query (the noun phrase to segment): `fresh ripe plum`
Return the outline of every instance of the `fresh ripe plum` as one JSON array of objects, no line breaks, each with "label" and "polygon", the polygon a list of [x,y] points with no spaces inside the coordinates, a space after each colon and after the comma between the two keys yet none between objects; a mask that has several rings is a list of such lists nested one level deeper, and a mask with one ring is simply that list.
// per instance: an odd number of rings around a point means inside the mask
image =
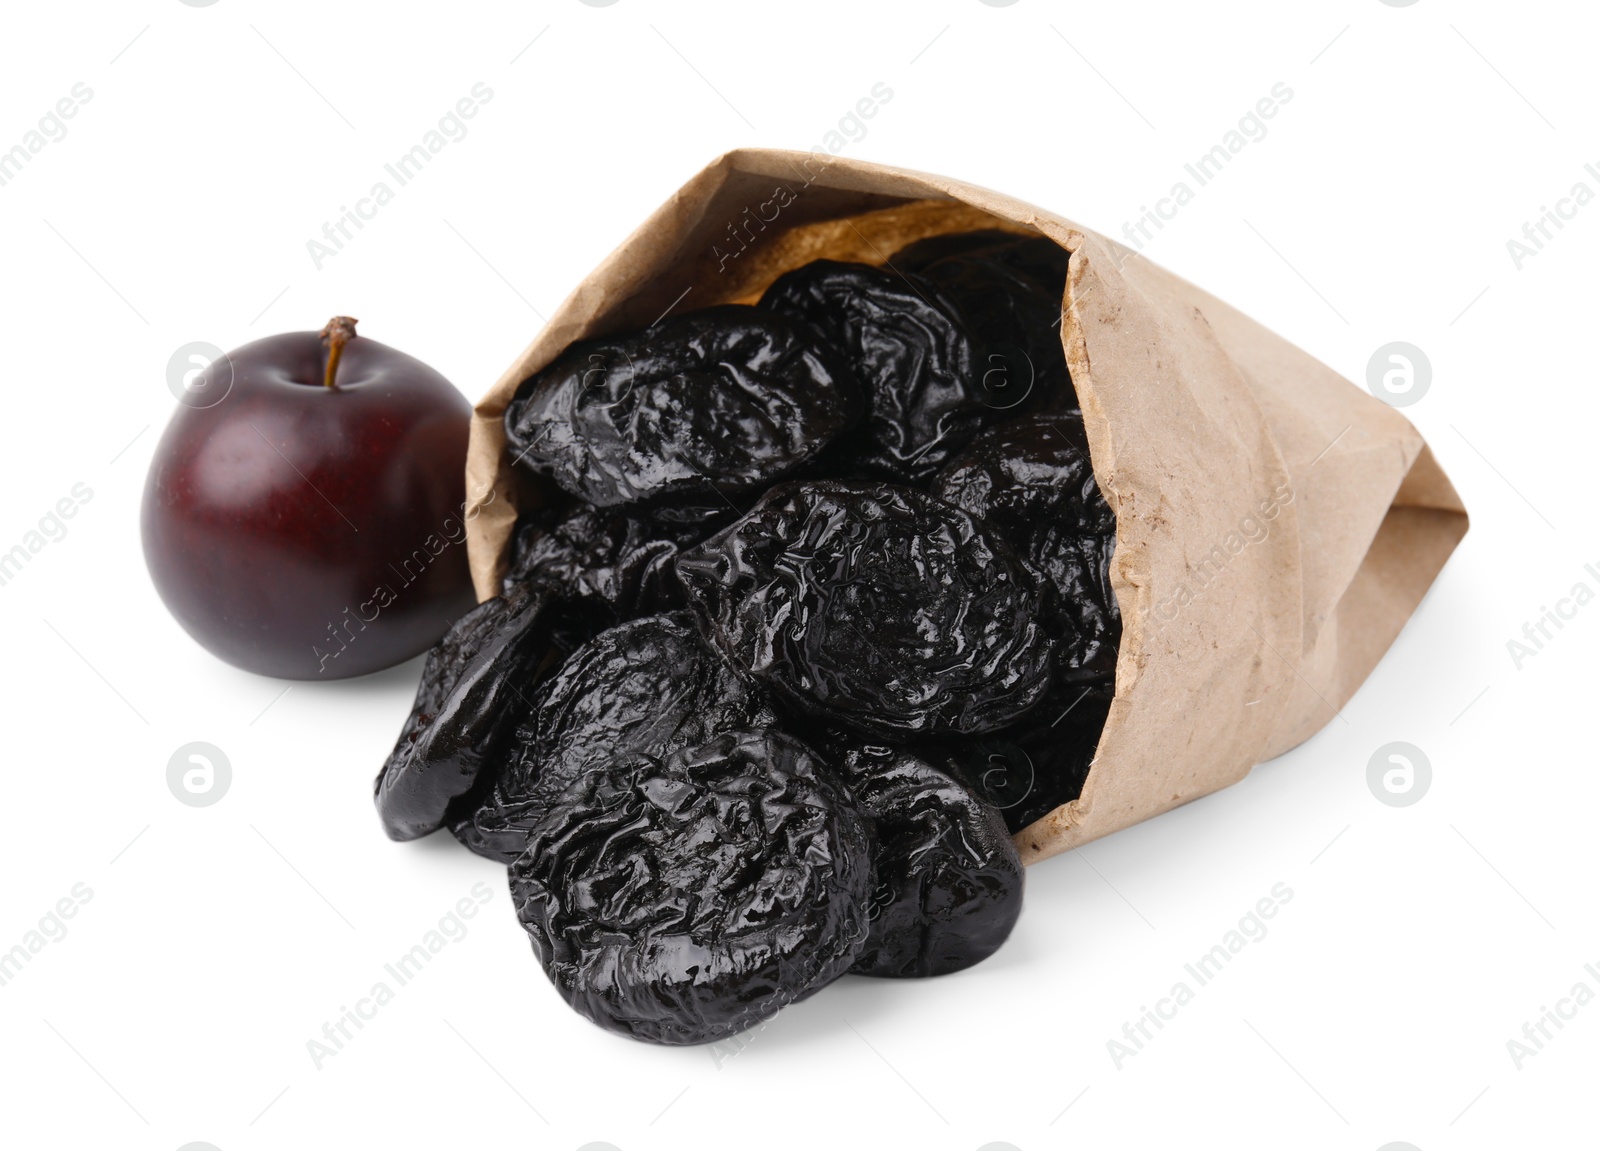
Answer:
[{"label": "fresh ripe plum", "polygon": [[251,672],[293,679],[336,679],[369,673],[404,661],[427,649],[474,602],[465,545],[464,477],[470,406],[443,376],[414,358],[355,333],[355,321],[340,316],[321,332],[277,334],[242,347],[206,367],[195,393],[220,399],[178,409],[155,451],[142,502],[142,543],[151,578],[168,609],[191,636],[215,655]]}]

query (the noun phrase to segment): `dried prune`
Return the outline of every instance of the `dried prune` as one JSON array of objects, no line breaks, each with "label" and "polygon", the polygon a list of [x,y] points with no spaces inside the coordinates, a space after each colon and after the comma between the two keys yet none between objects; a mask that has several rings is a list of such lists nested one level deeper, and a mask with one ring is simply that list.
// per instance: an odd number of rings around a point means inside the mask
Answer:
[{"label": "dried prune", "polygon": [[919,748],[930,760],[963,780],[1001,816],[1013,834],[1062,805],[1078,798],[1088,777],[1111,702],[1111,689],[1105,684],[1059,684],[1021,725],[990,736]]},{"label": "dried prune", "polygon": [[754,1025],[848,971],[879,977],[932,976],[972,966],[1000,948],[1019,918],[1025,875],[1011,834],[1082,794],[1112,703],[1121,622],[1111,585],[1116,519],[1097,483],[1060,338],[1068,253],[1042,236],[993,231],[936,236],[899,249],[883,267],[819,260],[777,278],[756,305],[720,305],[619,336],[578,342],[520,385],[504,417],[514,462],[556,481],[517,524],[501,598],[471,613],[428,658],[414,711],[375,788],[388,834],[407,839],[446,825],[470,850],[509,865],[514,904],[542,965],[564,999],[600,1026],[649,1042],[710,1043]]},{"label": "dried prune", "polygon": [[451,830],[472,851],[508,863],[522,852],[528,827],[579,777],[620,757],[641,753],[659,757],[731,729],[767,726],[773,717],[763,695],[704,642],[688,612],[642,618],[611,628],[572,654],[540,690],[495,771]]},{"label": "dried prune", "polygon": [[804,328],[772,311],[729,305],[689,313],[634,334],[579,342],[520,385],[504,416],[509,449],[516,462],[551,476],[562,489],[601,508],[654,503],[657,516],[693,521],[717,514],[809,460],[852,421],[859,408],[859,393],[846,368]]},{"label": "dried prune", "polygon": [[472,788],[486,762],[494,759],[517,724],[518,715],[530,708],[537,671],[549,657],[561,614],[556,601],[547,594],[520,592],[486,601],[460,619],[426,657],[413,709],[392,752],[374,783],[375,801],[385,832],[396,841],[423,837],[445,824],[452,804]]},{"label": "dried prune", "polygon": [[1062,306],[1067,276],[1068,253],[1046,237],[984,231],[934,237],[910,244],[890,257],[889,266],[933,282],[955,306],[974,340],[981,398],[987,406],[1000,411],[1045,408],[1067,411],[1077,408],[1060,335]]},{"label": "dried prune", "polygon": [[984,431],[935,478],[931,491],[942,499],[966,511],[988,531],[1009,544],[1034,577],[1051,590],[1044,619],[1057,644],[1057,677],[1064,681],[1109,679],[1114,673],[1121,623],[1108,571],[1114,548],[1115,518],[1096,482],[1081,415],[1028,415]]},{"label": "dried prune", "polygon": [[852,796],[874,829],[874,887],[869,902],[870,935],[850,970],[858,974],[893,977],[932,976],[967,968],[995,952],[1010,934],[1021,911],[1024,881],[1021,860],[1001,815],[959,779],[905,751],[882,745],[857,745],[835,758]]},{"label": "dried prune", "polygon": [[776,732],[731,732],[658,761],[620,762],[582,776],[531,827],[526,850],[510,867],[513,901],[542,965],[563,998],[598,1025],[638,1039],[669,1044],[708,1043],[749,1027],[842,974],[854,960],[867,933],[865,900],[871,884],[870,831],[840,786],[804,744]]},{"label": "dried prune", "polygon": [[511,564],[502,584],[507,588],[520,584],[548,587],[564,597],[601,603],[611,612],[613,621],[674,607],[677,590],[670,574],[671,560],[678,550],[681,533],[649,519],[580,505],[563,517],[528,516],[520,523],[513,542]]},{"label": "dried prune", "polygon": [[916,490],[856,481],[796,481],[774,488],[741,520],[677,558],[677,570],[712,639],[727,656],[798,709],[863,730],[887,735],[994,730],[1020,717],[1048,687],[1052,643],[1037,623],[1038,591],[1007,550],[987,537],[964,511]]},{"label": "dried prune", "polygon": [[900,481],[917,482],[930,476],[981,427],[985,410],[970,334],[959,319],[953,304],[929,281],[862,264],[818,260],[780,276],[764,293],[759,306],[811,324],[823,343],[841,350],[865,392],[867,408],[862,426],[839,444],[839,452],[848,462]]}]

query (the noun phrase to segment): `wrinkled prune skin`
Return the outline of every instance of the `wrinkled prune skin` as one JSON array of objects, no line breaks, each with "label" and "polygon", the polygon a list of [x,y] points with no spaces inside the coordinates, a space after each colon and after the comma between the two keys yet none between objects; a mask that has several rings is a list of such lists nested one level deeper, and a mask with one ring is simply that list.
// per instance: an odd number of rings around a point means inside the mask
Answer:
[{"label": "wrinkled prune skin", "polygon": [[920,977],[944,974],[972,966],[995,952],[1010,935],[1022,908],[1024,876],[1019,854],[1001,815],[960,779],[907,752],[885,745],[855,745],[834,759],[858,807],[874,828],[874,887],[869,900],[870,929],[867,941],[851,968],[852,973],[885,977]]},{"label": "wrinkled prune skin", "polygon": [[839,349],[865,392],[867,409],[861,428],[837,445],[840,461],[904,483],[925,481],[981,427],[985,416],[971,338],[952,305],[930,281],[862,264],[818,260],[780,276],[764,293],[759,306],[809,324],[825,344]]},{"label": "wrinkled prune skin", "polygon": [[667,319],[646,331],[577,343],[519,387],[504,416],[509,450],[516,462],[552,477],[563,490],[601,508],[652,504],[660,517],[694,522],[723,512],[811,459],[854,419],[859,409],[858,388],[830,349],[817,346],[809,331],[775,312],[728,304]]},{"label": "wrinkled prune skin", "polygon": [[564,597],[598,603],[608,609],[613,622],[682,606],[680,592],[670,571],[682,534],[682,525],[664,525],[646,518],[579,505],[563,517],[531,516],[520,522],[513,543],[511,564],[502,584],[507,589],[523,584],[547,588]]},{"label": "wrinkled prune skin", "polygon": [[452,805],[472,788],[485,764],[496,760],[520,718],[530,708],[538,671],[551,654],[553,637],[562,622],[558,602],[546,594],[519,592],[486,601],[457,621],[426,658],[413,710],[374,784],[375,801],[384,830],[393,839],[402,841],[422,837],[445,825]]},{"label": "wrinkled prune skin", "polygon": [[932,237],[909,245],[889,257],[888,266],[933,282],[954,305],[974,340],[980,399],[997,412],[1045,409],[1069,411],[1077,408],[1061,338],[1061,316],[1067,277],[1068,253],[1046,237],[987,231]]},{"label": "wrinkled prune skin", "polygon": [[662,762],[645,759],[583,774],[531,827],[526,850],[510,867],[514,905],[537,955],[557,990],[575,1009],[602,1027],[644,1041],[671,1044],[707,1043],[749,1028],[846,971],[867,936],[866,898],[871,886],[871,833],[842,788],[805,745],[778,732],[728,732],[704,745],[678,751]]},{"label": "wrinkled prune skin", "polygon": [[688,612],[642,618],[611,628],[574,652],[545,684],[519,726],[487,789],[474,796],[473,811],[451,825],[453,833],[474,852],[508,864],[522,853],[529,827],[576,779],[619,758],[640,754],[659,758],[682,747],[703,743],[725,730],[767,727],[774,718],[765,696],[706,644]]},{"label": "wrinkled prune skin", "polygon": [[988,737],[919,747],[921,754],[963,781],[1001,816],[1013,834],[1062,805],[1079,798],[1088,776],[1112,702],[1109,684],[1062,684],[1053,689],[1022,724]]},{"label": "wrinkled prune skin", "polygon": [[796,481],[774,488],[740,521],[677,557],[677,572],[712,641],[727,656],[790,705],[824,719],[888,737],[993,730],[1016,720],[1043,696],[1049,684],[1052,643],[1036,621],[1039,592],[1009,551],[986,536],[964,511],[915,490],[859,481]]},{"label": "wrinkled prune skin", "polygon": [[1121,628],[1120,613],[1110,580],[1110,564],[1114,549],[1115,517],[1097,485],[1080,414],[1027,415],[985,431],[940,473],[932,485],[933,494],[967,512],[988,531],[1009,544],[1025,566],[1049,593],[1043,618],[1057,646],[1057,678],[1065,683],[1109,680],[1114,674]]},{"label": "wrinkled prune skin", "polygon": [[1063,684],[1109,684],[1115,675],[1121,630],[1120,613],[1111,581],[1110,566],[1115,547],[1115,537],[1109,534],[1063,538],[1048,567],[1048,577],[1056,593],[1049,613],[1064,626],[1053,630],[1057,638],[1057,680]]}]

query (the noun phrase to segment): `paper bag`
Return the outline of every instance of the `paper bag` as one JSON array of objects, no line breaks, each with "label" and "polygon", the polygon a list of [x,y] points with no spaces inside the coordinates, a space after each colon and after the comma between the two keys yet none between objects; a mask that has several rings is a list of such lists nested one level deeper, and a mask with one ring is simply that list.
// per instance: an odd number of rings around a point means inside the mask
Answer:
[{"label": "paper bag", "polygon": [[726,302],[752,302],[781,273],[820,257],[880,264],[902,245],[930,235],[984,228],[1042,233],[1071,252],[1061,335],[1083,413],[1096,477],[1118,520],[1111,581],[1124,619],[1113,703],[1083,793],[1017,833],[1027,863],[1065,851],[1236,782],[1254,765],[1302,742],[1333,718],[1386,651],[1467,529],[1464,506],[1420,435],[1402,415],[1234,309],[1116,243],[1041,208],[956,180],[815,153],[746,149],[724,154],[688,182],[585,279],[475,408],[467,467],[469,558],[480,599],[497,594],[518,509],[538,505],[542,481],[511,466],[501,418],[518,385],[577,339],[647,327],[664,315]]}]

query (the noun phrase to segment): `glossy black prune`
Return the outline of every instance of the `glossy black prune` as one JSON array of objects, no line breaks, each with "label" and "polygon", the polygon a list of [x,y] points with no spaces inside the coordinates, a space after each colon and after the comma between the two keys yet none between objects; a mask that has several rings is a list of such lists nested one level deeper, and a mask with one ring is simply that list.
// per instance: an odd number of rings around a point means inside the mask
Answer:
[{"label": "glossy black prune", "polygon": [[1080,414],[1027,415],[985,431],[940,473],[931,487],[933,494],[971,514],[985,529],[1006,542],[1041,585],[1050,588],[1044,619],[1057,645],[1057,677],[1065,682],[1108,679],[1114,674],[1121,624],[1109,570],[1114,547],[1115,517],[1097,485]]},{"label": "glossy black prune", "polygon": [[486,601],[460,619],[426,657],[414,705],[394,748],[374,782],[374,798],[383,827],[390,838],[403,841],[425,836],[445,824],[452,804],[472,788],[486,762],[494,760],[515,726],[519,714],[530,707],[537,673],[551,653],[553,636],[560,624],[559,606],[548,594],[520,592]]},{"label": "glossy black prune", "polygon": [[985,535],[964,511],[916,490],[857,481],[793,482],[771,489],[742,520],[677,557],[677,571],[711,638],[732,661],[800,710],[886,736],[993,730],[1018,718],[1044,694],[1049,682],[1051,642],[1036,621],[1039,592],[1008,551]]},{"label": "glossy black prune", "polygon": [[875,884],[869,900],[870,932],[851,969],[852,973],[888,977],[936,976],[972,966],[995,952],[1009,936],[1021,911],[1024,882],[1021,860],[1001,815],[960,779],[903,750],[881,745],[857,745],[834,759],[856,803],[873,827]]},{"label": "glossy black prune", "polygon": [[1086,782],[1108,714],[1112,694],[1107,684],[1062,684],[1055,687],[1023,723],[991,736],[919,748],[935,763],[967,783],[1002,819],[1013,834],[1064,804],[1078,798]]},{"label": "glossy black prune", "polygon": [[663,525],[649,519],[580,504],[563,517],[537,515],[523,518],[514,536],[511,563],[502,585],[508,589],[519,584],[546,587],[565,597],[603,604],[615,621],[683,605],[673,602],[678,593],[670,572],[671,560],[678,550],[682,525]]},{"label": "glossy black prune", "polygon": [[651,503],[659,516],[693,521],[716,515],[808,461],[853,420],[860,406],[856,385],[831,350],[817,346],[810,332],[775,312],[729,304],[669,318],[641,332],[573,344],[551,364],[522,383],[504,415],[509,451],[515,462],[552,477],[562,489],[601,508]]},{"label": "glossy black prune", "polygon": [[778,732],[728,732],[706,744],[678,751],[661,762],[645,759],[585,773],[531,826],[526,850],[510,867],[514,905],[542,965],[563,998],[599,1026],[642,1040],[668,1044],[708,1043],[752,1026],[846,971],[868,933],[865,900],[871,885],[870,831],[839,785],[805,745]]},{"label": "glossy black prune", "polygon": [[762,694],[705,643],[688,612],[642,618],[609,629],[573,653],[541,689],[484,789],[475,795],[471,811],[451,825],[453,833],[474,852],[508,863],[522,853],[528,828],[576,779],[619,758],[639,754],[661,757],[684,746],[702,743],[726,730],[768,726],[773,716]]},{"label": "glossy black prune", "polygon": [[889,257],[889,267],[932,281],[955,306],[974,341],[980,398],[986,406],[1000,412],[1045,408],[1067,411],[1077,408],[1060,334],[1062,308],[1067,276],[1068,253],[1048,238],[987,231],[934,237],[913,243]]},{"label": "glossy black prune", "polygon": [[842,439],[834,454],[849,463],[901,481],[918,482],[930,476],[981,427],[985,414],[970,335],[957,316],[954,307],[931,282],[862,264],[818,260],[780,276],[764,293],[759,307],[806,322],[818,333],[820,342],[840,350],[865,392],[867,411],[860,429]]}]

